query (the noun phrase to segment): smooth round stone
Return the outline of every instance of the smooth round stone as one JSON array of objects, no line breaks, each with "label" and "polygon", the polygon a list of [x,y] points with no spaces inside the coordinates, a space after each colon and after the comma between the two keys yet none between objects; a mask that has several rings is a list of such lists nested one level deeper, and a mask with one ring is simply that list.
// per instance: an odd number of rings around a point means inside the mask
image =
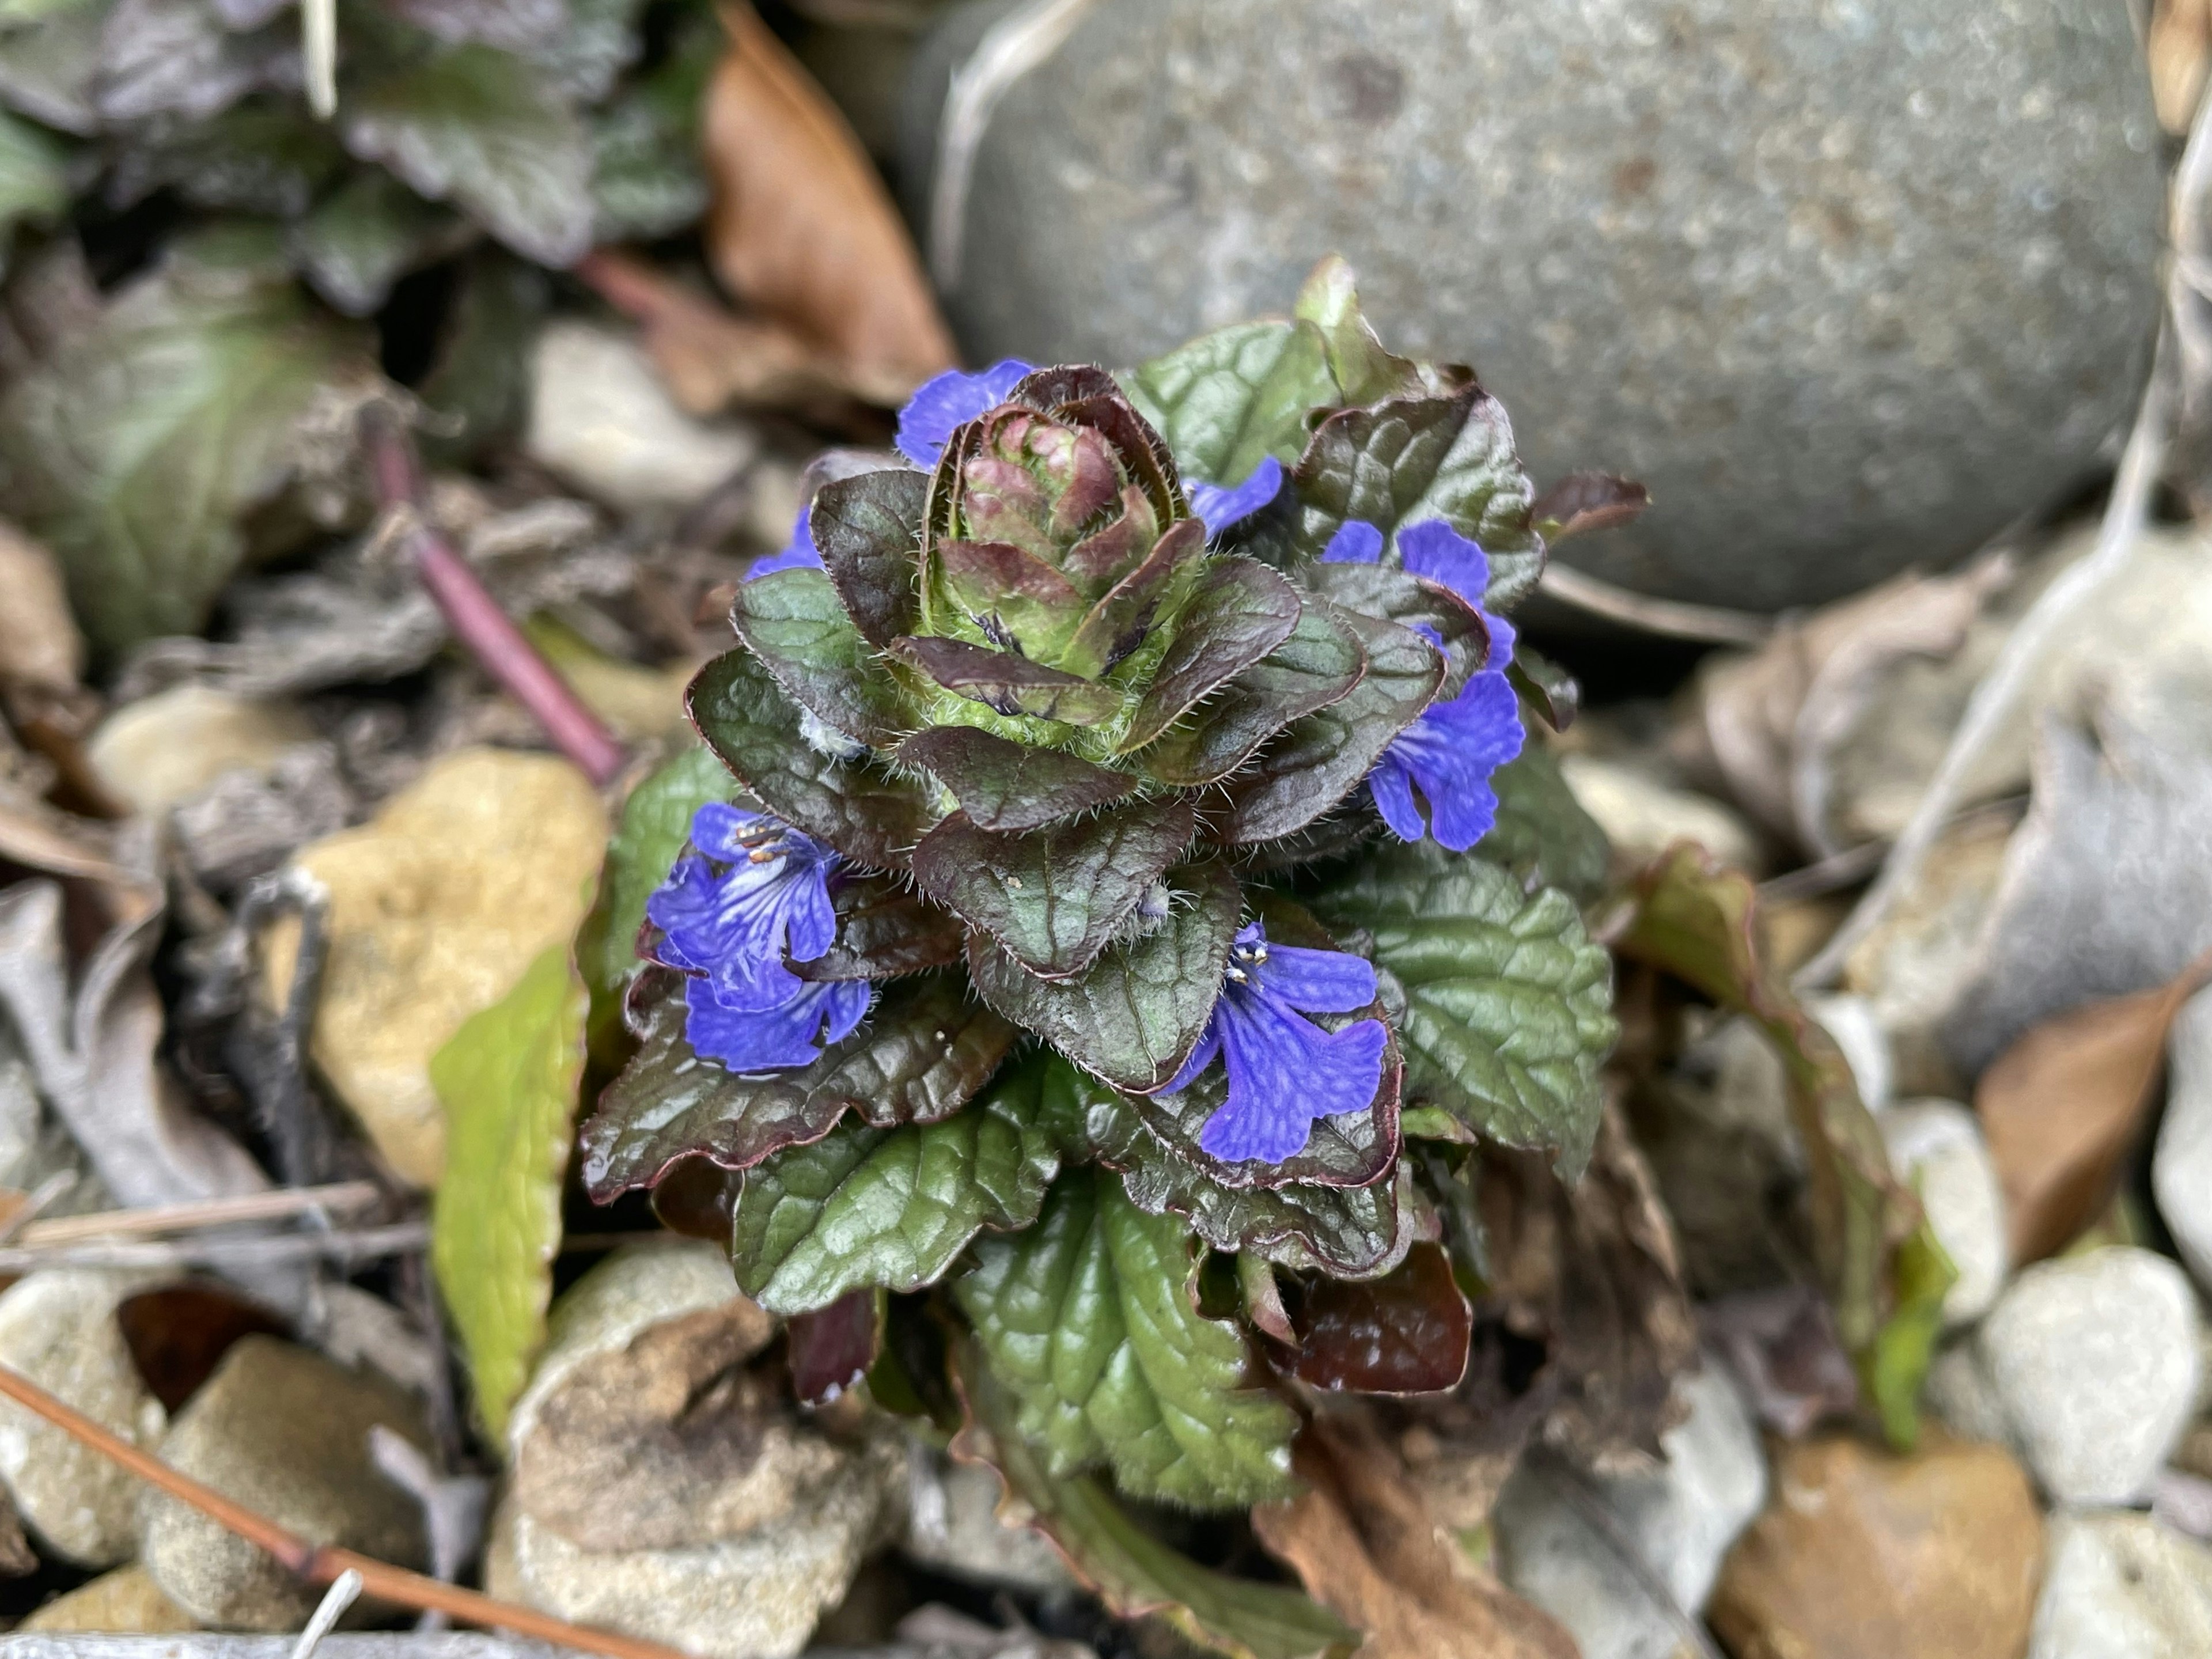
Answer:
[{"label": "smooth round stone", "polygon": [[[1912,563],[1943,564],[2069,484],[2133,408],[2154,324],[2162,201],[2148,82],[2123,0],[1586,0],[1553,6],[1433,0],[1365,7],[1255,0],[1119,0],[1091,5],[1063,46],[1005,91],[976,149],[948,311],[969,357],[1131,362],[1214,325],[1286,309],[1306,270],[1331,251],[1347,256],[1384,339],[1402,350],[1473,363],[1512,413],[1523,457],[1540,483],[1596,467],[1646,481],[1656,504],[1640,524],[1573,545],[1568,562],[1644,592],[1734,607],[1775,608],[1851,592]],[[925,231],[945,87],[1006,0],[979,0],[948,18],[915,64],[902,156],[909,208]]]}]

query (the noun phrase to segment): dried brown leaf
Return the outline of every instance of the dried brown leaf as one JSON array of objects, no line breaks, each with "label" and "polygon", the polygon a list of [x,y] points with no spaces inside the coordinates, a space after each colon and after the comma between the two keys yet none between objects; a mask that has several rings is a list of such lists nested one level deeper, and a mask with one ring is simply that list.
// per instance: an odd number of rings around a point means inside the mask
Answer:
[{"label": "dried brown leaf", "polygon": [[2137,994],[2089,1003],[2035,1026],[1993,1061],[1979,1079],[1974,1100],[2003,1191],[2012,1261],[2023,1266],[2057,1252],[2096,1219],[2112,1197],[2129,1155],[2138,1143],[2163,1064],[2166,1034],[2181,1006],[2212,972],[2212,953],[2207,953],[2166,985]]},{"label": "dried brown leaf", "polygon": [[955,362],[955,350],[904,225],[856,137],[822,91],[743,0],[731,0],[721,14],[732,40],[709,87],[702,125],[713,196],[708,229],[708,248],[715,273],[736,297],[830,352],[856,382],[912,386]]},{"label": "dried brown leaf", "polygon": [[1737,804],[1776,832],[1793,838],[1816,857],[1841,850],[1830,822],[1833,757],[1894,664],[1912,656],[1946,657],[1959,649],[1988,596],[2008,574],[2003,563],[1991,559],[1954,577],[1929,577],[1911,574],[1780,627],[1758,651],[1717,659],[1699,684],[1700,736]]},{"label": "dried brown leaf", "polygon": [[0,686],[11,694],[24,690],[63,696],[77,690],[85,663],[85,642],[68,605],[58,568],[51,551],[10,524],[0,520]]},{"label": "dried brown leaf", "polygon": [[2187,133],[2212,64],[2212,0],[2156,0],[2146,43],[2155,108],[2161,125],[2171,134]]},{"label": "dried brown leaf", "polygon": [[1302,1436],[1294,1451],[1294,1468],[1307,1487],[1296,1498],[1256,1507],[1252,1522],[1263,1544],[1294,1567],[1310,1594],[1367,1634],[1359,1659],[1457,1659],[1479,1653],[1487,1659],[1577,1659],[1577,1644],[1560,1626],[1458,1554],[1424,1504],[1395,1454],[1358,1418],[1346,1414],[1317,1419]]}]

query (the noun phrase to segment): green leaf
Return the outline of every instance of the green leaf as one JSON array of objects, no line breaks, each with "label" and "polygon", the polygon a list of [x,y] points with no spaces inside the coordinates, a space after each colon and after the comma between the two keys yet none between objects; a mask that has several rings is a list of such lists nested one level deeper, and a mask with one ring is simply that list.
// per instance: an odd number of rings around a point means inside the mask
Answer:
[{"label": "green leaf", "polygon": [[1193,1643],[1236,1659],[1348,1659],[1362,1637],[1295,1589],[1237,1578],[1194,1563],[1139,1526],[1105,1486],[1092,1477],[1057,1478],[1017,1426],[1018,1400],[969,1344],[963,1344],[955,1358],[969,1419],[953,1443],[954,1455],[995,1468],[1010,1498],[1030,1512],[1031,1523],[1054,1539],[1079,1577],[1121,1618],[1158,1614]]},{"label": "green leaf", "polygon": [[734,1073],[694,1051],[684,1035],[684,1008],[682,977],[665,972],[636,988],[640,1050],[603,1096],[580,1134],[585,1187],[597,1202],[657,1182],[682,1158],[700,1153],[728,1169],[748,1169],[785,1147],[819,1140],[850,1110],[876,1127],[937,1121],[952,1114],[985,1083],[1015,1041],[1016,1030],[1000,1017],[972,1001],[957,978],[938,973],[890,982],[860,1028],[806,1066],[750,1074]]},{"label": "green leaf", "polygon": [[195,206],[289,219],[306,214],[314,199],[347,166],[344,152],[325,126],[289,101],[253,98],[223,111],[206,121],[178,130],[163,125],[125,141],[115,157],[109,188],[118,198],[134,201],[166,185]]},{"label": "green leaf", "polygon": [[1243,766],[1261,743],[1294,720],[1346,697],[1365,673],[1366,654],[1346,625],[1332,619],[1332,606],[1308,594],[1302,598],[1300,617],[1291,635],[1261,661],[1240,673],[1203,705],[1191,711],[1131,758],[1150,775],[1173,787],[1194,787],[1216,782]]},{"label": "green leaf", "polygon": [[111,656],[151,635],[198,632],[220,591],[247,555],[247,517],[274,502],[295,482],[305,458],[301,431],[311,412],[331,398],[369,396],[378,381],[358,335],[331,322],[282,275],[210,267],[173,254],[167,266],[133,283],[91,324],[0,394],[0,459],[7,465],[10,509],[58,554],[69,579],[73,605],[97,646]]},{"label": "green leaf", "polygon": [[613,1005],[643,967],[635,950],[648,898],[666,876],[687,842],[697,808],[709,801],[729,801],[738,797],[738,785],[711,752],[702,746],[681,750],[637,785],[625,800],[606,855],[597,899],[578,939],[578,962],[594,999],[594,1024],[600,1023],[602,1006]]},{"label": "green leaf", "polygon": [[1601,1110],[1598,1073],[1616,1037],[1609,959],[1587,936],[1573,901],[1553,889],[1528,893],[1506,872],[1476,859],[1440,852],[1425,842],[1381,853],[1307,896],[1314,911],[1338,928],[1362,930],[1376,968],[1388,976],[1384,994],[1404,1000],[1398,1026],[1406,1051],[1409,1097],[1444,1107],[1479,1132],[1506,1146],[1554,1150],[1562,1172],[1571,1178],[1587,1162]]},{"label": "green leaf", "polygon": [[1723,1008],[1743,1014],[1764,1030],[1783,1065],[1792,1113],[1808,1157],[1815,1259],[1844,1343],[1895,1436],[1908,1424],[1929,1346],[1923,1326],[1953,1276],[1915,1196],[1891,1171],[1882,1137],[1857,1092],[1850,1066],[1834,1040],[1802,1010],[1783,979],[1761,959],[1757,943],[1756,890],[1748,877],[1713,865],[1703,850],[1686,844],[1647,870],[1637,883],[1637,908],[1614,945],[1620,954],[1680,978]]},{"label": "green leaf", "polygon": [[1021,744],[972,726],[934,726],[905,740],[897,752],[900,763],[926,769],[950,790],[971,823],[986,830],[1009,831],[1032,829],[1124,799],[1138,788],[1138,780],[1059,750]]},{"label": "green leaf", "polygon": [[884,979],[953,964],[961,959],[968,931],[960,919],[913,891],[901,878],[886,875],[867,875],[844,880],[833,896],[838,936],[828,953],[791,967],[799,978],[813,981]]},{"label": "green leaf", "polygon": [[1048,1472],[1060,1480],[1109,1464],[1121,1492],[1203,1509],[1240,1507],[1291,1492],[1289,1448],[1297,1418],[1279,1398],[1243,1386],[1249,1359],[1236,1326],[1200,1317],[1194,1306],[1192,1237],[1178,1218],[1150,1216],[1133,1206],[1112,1174],[1085,1170],[1061,1179],[1036,1224],[1024,1233],[979,1242],[976,1267],[953,1287],[997,1377],[1019,1395],[1015,1431],[1043,1451]]},{"label": "green leaf", "polygon": [[1119,1087],[1139,1091],[1156,1089],[1170,1079],[1202,1034],[1218,993],[1229,949],[1242,916],[1243,899],[1236,880],[1218,865],[1207,864],[1168,872],[1169,913],[1154,928],[1109,947],[1088,968],[1068,978],[1046,981],[1022,968],[981,933],[969,936],[968,954],[971,981],[988,1005],[1037,1034],[1079,1065]]},{"label": "green leaf", "polygon": [[97,135],[102,123],[92,100],[101,67],[105,27],[112,0],[52,0],[52,3],[27,3],[27,0],[13,0],[8,15],[0,18],[0,102],[46,125],[82,138]]},{"label": "green leaf", "polygon": [[1275,572],[1251,559],[1227,557],[1210,561],[1199,573],[1191,598],[1170,625],[1170,641],[1133,714],[1130,728],[1117,747],[1124,752],[1152,741],[1182,714],[1241,672],[1260,662],[1291,635],[1304,611],[1297,591]]},{"label": "green leaf", "polygon": [[817,491],[810,511],[810,533],[839,598],[859,632],[872,644],[881,648],[913,630],[920,618],[919,576],[921,538],[928,480],[921,472],[897,467],[829,482]]},{"label": "green leaf", "polygon": [[1300,507],[1300,539],[1310,551],[1318,553],[1345,521],[1365,520],[1392,534],[1402,525],[1441,518],[1480,544],[1489,559],[1492,577],[1485,602],[1492,610],[1508,609],[1532,591],[1542,566],[1543,545],[1528,522],[1534,490],[1520,466],[1506,415],[1496,399],[1471,385],[1450,395],[1390,398],[1370,409],[1346,410],[1324,420],[1291,477]]},{"label": "green leaf", "polygon": [[468,1359],[478,1410],[495,1441],[544,1339],[555,1257],[562,1235],[561,1196],[584,1063],[587,992],[563,944],[541,953],[501,1001],[469,1018],[432,1058],[428,1072],[447,1120],[446,1165],[434,1197],[431,1255],[441,1295]]},{"label": "green leaf", "polygon": [[828,577],[817,569],[790,568],[753,578],[738,587],[730,618],[739,638],[775,678],[786,695],[840,733],[874,748],[889,748],[913,729],[916,722],[903,708],[896,684],[848,617]]},{"label": "green leaf", "polygon": [[1406,628],[1339,608],[1333,617],[1358,641],[1366,659],[1366,672],[1346,696],[1291,723],[1257,754],[1253,764],[1228,781],[1230,811],[1219,834],[1224,846],[1252,845],[1286,836],[1313,822],[1357,787],[1392,740],[1426,708],[1443,679],[1444,661],[1426,641]]},{"label": "green leaf", "polygon": [[588,133],[580,119],[529,59],[483,45],[470,44],[430,52],[351,96],[342,111],[342,132],[348,148],[357,158],[383,163],[423,196],[453,202],[515,251],[543,264],[564,268],[580,258],[591,246],[594,206],[590,191],[592,155]]},{"label": "green leaf", "polygon": [[1420,389],[1422,374],[1412,362],[1386,350],[1360,311],[1352,270],[1340,255],[1325,257],[1310,275],[1297,296],[1295,316],[1316,328],[1324,341],[1330,373],[1342,390],[1340,402],[1357,405],[1376,403],[1395,393]]},{"label": "green leaf", "polygon": [[1505,672],[1525,705],[1534,709],[1553,732],[1565,732],[1572,724],[1580,708],[1581,688],[1578,682],[1563,667],[1522,641],[1519,642]]},{"label": "green leaf", "polygon": [[1474,673],[1487,664],[1491,632],[1480,612],[1452,591],[1389,565],[1346,562],[1313,564],[1304,573],[1304,580],[1314,592],[1343,609],[1372,619],[1394,623],[1421,635],[1443,651],[1448,670],[1434,696],[1437,702],[1456,696]]},{"label": "green leaf", "polygon": [[733,650],[704,665],[686,692],[686,705],[693,722],[711,749],[771,812],[866,866],[900,869],[937,817],[930,792],[913,779],[894,775],[866,757],[850,762],[823,753],[806,740],[799,709],[785,697],[766,668],[744,650]]},{"label": "green leaf", "polygon": [[706,210],[710,193],[703,168],[700,120],[708,81],[727,40],[713,16],[702,10],[684,20],[666,56],[657,68],[624,89],[592,119],[593,192],[597,205],[595,239],[601,243],[654,240],[674,234],[697,219]]},{"label": "green leaf", "polygon": [[422,445],[426,459],[443,465],[459,465],[519,429],[526,417],[529,389],[529,354],[549,304],[550,285],[544,272],[495,246],[484,243],[467,256],[441,334],[436,357],[415,392],[427,407],[445,418],[440,428],[423,433]]},{"label": "green leaf", "polygon": [[1308,322],[1259,321],[1214,331],[1121,377],[1133,402],[1166,441],[1184,476],[1224,485],[1239,483],[1271,455],[1286,467],[1297,460],[1308,441],[1308,411],[1340,401],[1322,332]]},{"label": "green leaf", "polygon": [[380,308],[398,279],[457,250],[476,231],[449,210],[425,201],[397,179],[379,170],[363,168],[313,209],[291,234],[291,250],[307,281],[335,308],[349,316],[368,316]]},{"label": "green leaf", "polygon": [[989,933],[1022,964],[1048,977],[1066,977],[1088,965],[1119,931],[1165,870],[1182,857],[1195,830],[1195,814],[1188,800],[1170,798],[1113,807],[1092,817],[1018,832],[987,832],[957,811],[929,831],[913,852],[915,881],[926,892]]},{"label": "green leaf", "polygon": [[1024,716],[1081,726],[1100,725],[1121,712],[1127,700],[1112,684],[1085,678],[1032,660],[1014,652],[992,649],[948,637],[915,635],[895,640],[889,648],[891,655],[947,691],[1008,717]]},{"label": "green leaf", "polygon": [[1101,1162],[1120,1173],[1129,1200],[1149,1213],[1181,1215],[1205,1243],[1218,1250],[1250,1253],[1295,1271],[1321,1271],[1339,1278],[1362,1278],[1389,1271],[1404,1256],[1414,1231],[1402,1223],[1413,1212],[1408,1174],[1357,1188],[1292,1182],[1273,1187],[1227,1188],[1148,1127],[1133,1101],[1109,1096],[1094,1105],[1088,1130]]},{"label": "green leaf", "polygon": [[773,1311],[787,1315],[825,1307],[852,1290],[874,1286],[908,1291],[937,1280],[981,1231],[1022,1229],[1034,1222],[1067,1149],[1081,1146],[1085,1110],[1094,1089],[1063,1060],[1041,1049],[1005,1067],[982,1092],[948,1119],[885,1129],[848,1120],[820,1141],[784,1151],[749,1171],[733,1212],[731,1249],[739,1286]]},{"label": "green leaf", "polygon": [[1561,888],[1586,908],[1605,893],[1612,853],[1603,830],[1583,808],[1565,783],[1555,757],[1546,746],[1531,740],[1519,757],[1493,772],[1491,781],[1499,803],[1493,828],[1474,849],[1477,856],[1510,870],[1524,885]]},{"label": "green leaf", "polygon": [[68,208],[68,150],[61,142],[35,125],[0,111],[0,255],[4,255],[8,234],[18,222],[42,222],[51,220]]}]

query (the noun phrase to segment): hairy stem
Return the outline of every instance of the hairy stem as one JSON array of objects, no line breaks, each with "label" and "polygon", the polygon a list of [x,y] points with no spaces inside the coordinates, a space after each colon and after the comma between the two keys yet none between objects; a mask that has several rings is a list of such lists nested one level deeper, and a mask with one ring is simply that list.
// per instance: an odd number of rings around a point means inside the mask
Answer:
[{"label": "hairy stem", "polygon": [[0,1394],[272,1556],[288,1571],[307,1583],[329,1586],[349,1571],[359,1575],[362,1593],[371,1597],[421,1611],[443,1612],[456,1619],[613,1659],[681,1659],[675,1650],[659,1644],[583,1627],[334,1547],[318,1546],[170,1467],[105,1428],[10,1368],[0,1365]]},{"label": "hairy stem", "polygon": [[[490,675],[532,714],[561,752],[602,787],[621,774],[627,759],[618,741],[496,604],[471,568],[434,531],[419,522],[410,531],[407,542],[421,580],[458,637]],[[380,414],[370,418],[366,438],[380,504],[387,508],[418,503],[421,477],[410,441],[393,422]]]}]

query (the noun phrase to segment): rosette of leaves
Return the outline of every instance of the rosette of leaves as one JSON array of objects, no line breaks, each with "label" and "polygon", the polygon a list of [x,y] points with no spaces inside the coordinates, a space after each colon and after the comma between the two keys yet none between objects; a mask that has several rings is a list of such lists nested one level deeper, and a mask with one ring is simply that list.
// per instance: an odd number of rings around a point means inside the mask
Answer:
[{"label": "rosette of leaves", "polygon": [[[1467,1302],[1477,1243],[1444,1225],[1465,1212],[1469,1150],[1483,1140],[1549,1150],[1568,1174],[1587,1156],[1613,1027],[1608,961],[1550,880],[1547,848],[1580,873],[1588,823],[1542,789],[1507,788],[1511,847],[1449,848],[1443,795],[1467,775],[1404,763],[1410,823],[1391,806],[1390,769],[1418,726],[1477,691],[1502,696],[1517,748],[1501,611],[1531,586],[1543,556],[1503,410],[1462,371],[1416,366],[1382,350],[1358,317],[1341,266],[1325,264],[1302,296],[1298,316],[1214,334],[1119,375],[1091,367],[1000,370],[926,388],[906,415],[901,447],[922,465],[885,468],[824,485],[811,503],[805,538],[735,596],[736,647],[702,670],[689,693],[694,723],[726,773],[667,891],[690,917],[750,927],[785,904],[772,938],[814,1047],[799,1063],[748,1067],[722,1063],[694,1023],[723,973],[684,921],[680,939],[648,919],[623,993],[633,1054],[581,1133],[586,1187],[599,1198],[659,1187],[665,1211],[727,1237],[739,1285],[793,1322],[794,1352],[830,1325],[874,1330],[889,1291],[890,1342],[874,1372],[878,1399],[944,1404],[943,1319],[969,1334],[952,1345],[976,1437],[1077,1555],[1098,1548],[1102,1476],[1121,1492],[1194,1507],[1236,1506],[1282,1495],[1299,1419],[1280,1377],[1346,1380],[1343,1350],[1360,1308],[1405,1336],[1388,1379],[1349,1385],[1448,1390],[1467,1364]],[[1487,570],[1469,586],[1416,554],[1443,537]],[[1264,1097],[1257,1139],[1212,1126]],[[788,859],[793,875],[773,892],[752,860]],[[678,848],[665,837],[641,855],[657,880]],[[609,920],[616,934],[657,914],[643,905]]]},{"label": "rosette of leaves", "polygon": [[[75,246],[70,214],[143,258],[104,304],[93,295],[30,341],[40,360],[16,376],[0,413],[0,459],[15,513],[63,559],[77,614],[104,651],[119,653],[153,634],[197,631],[240,561],[283,552],[331,515],[299,511],[300,474],[314,462],[316,434],[347,430],[343,412],[380,386],[374,339],[345,321],[385,313],[398,283],[428,270],[393,333],[428,337],[386,362],[440,416],[441,455],[458,459],[512,427],[523,406],[523,356],[546,289],[539,267],[569,267],[599,242],[666,235],[696,221],[707,203],[696,113],[723,37],[705,0],[335,0],[335,104],[325,119],[310,106],[300,8],[268,0],[43,0],[0,9],[0,267],[20,270]],[[198,243],[253,244],[250,276],[232,257],[223,290],[212,295]]]}]

